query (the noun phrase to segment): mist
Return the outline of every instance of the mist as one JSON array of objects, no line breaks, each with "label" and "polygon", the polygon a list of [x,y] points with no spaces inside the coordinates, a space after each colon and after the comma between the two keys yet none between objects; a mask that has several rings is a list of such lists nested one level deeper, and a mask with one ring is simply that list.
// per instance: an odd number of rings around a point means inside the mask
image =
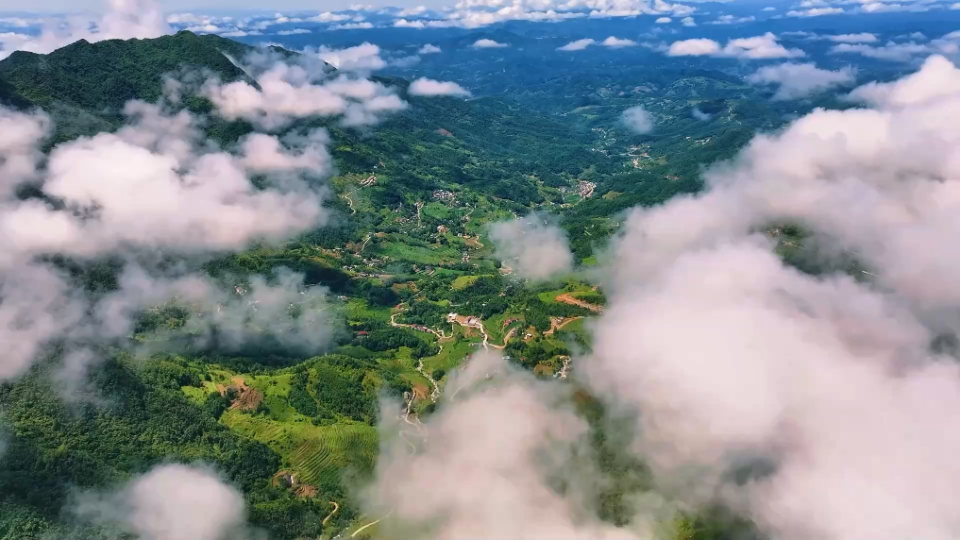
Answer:
[{"label": "mist", "polygon": [[[815,110],[773,135],[759,135],[731,161],[717,164],[705,173],[706,190],[653,207],[633,209],[602,260],[607,307],[593,326],[593,350],[573,359],[575,379],[619,418],[633,418],[628,451],[650,466],[656,491],[669,499],[639,497],[627,528],[613,528],[598,519],[589,495],[591,475],[581,475],[575,491],[551,490],[543,464],[565,463],[586,429],[580,417],[564,405],[565,384],[538,382],[508,369],[451,399],[452,378],[437,413],[424,422],[423,446],[414,452],[397,442],[383,451],[369,505],[386,515],[382,530],[425,537],[600,538],[658,537],[671,513],[721,505],[752,521],[762,535],[775,539],[952,538],[960,535],[960,506],[953,494],[960,479],[960,421],[945,412],[960,407],[960,364],[950,350],[934,346],[942,336],[957,336],[960,260],[948,247],[958,228],[957,196],[960,93],[954,91],[960,72],[943,58],[933,57],[917,73],[890,83],[872,83],[852,92],[849,98],[873,106],[842,111]],[[816,271],[797,268],[777,254],[789,225],[805,232],[791,241],[819,247]],[[526,275],[549,275],[557,266],[550,256],[535,256],[518,265]],[[513,240],[529,221],[507,224],[496,238]],[[510,256],[522,258],[531,246],[519,241],[508,244]],[[525,459],[540,444],[550,458]]]},{"label": "mist", "polygon": [[494,244],[498,258],[513,269],[518,277],[537,280],[546,279],[572,270],[573,258],[565,232],[556,225],[536,214],[514,220],[494,223],[489,228],[489,235]]}]

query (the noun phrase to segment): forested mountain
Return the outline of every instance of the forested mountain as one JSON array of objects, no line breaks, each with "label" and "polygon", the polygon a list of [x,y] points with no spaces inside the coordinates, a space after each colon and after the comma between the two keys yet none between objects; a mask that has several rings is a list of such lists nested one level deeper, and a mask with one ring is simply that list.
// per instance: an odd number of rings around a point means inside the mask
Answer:
[{"label": "forested mountain", "polygon": [[[703,95],[695,102],[718,119],[710,124],[690,119],[687,101],[663,105],[699,144],[685,143],[680,127],[663,126],[675,146],[616,128],[598,128],[591,119],[612,116],[622,92],[565,112],[536,110],[508,97],[432,98],[409,95],[409,81],[387,77],[374,80],[397,90],[410,105],[371,128],[348,128],[331,119],[303,118],[283,130],[288,134],[326,127],[337,172],[330,180],[332,224],[280,244],[257,244],[242,252],[189,261],[239,295],[253,277],[286,268],[304,275],[303,285],[329,287],[331,310],[337,315],[330,345],[319,356],[264,340],[233,349],[191,342],[191,305],[172,302],[143,309],[128,340],[145,346],[134,355],[122,344],[97,347],[104,360],[93,370],[80,397],[62,395],[55,373],[65,353],[53,343],[24,378],[0,385],[0,422],[9,443],[0,462],[0,538],[112,538],[126,532],[88,523],[74,512],[77,498],[92,490],[110,488],[165,461],[211,464],[245,495],[251,524],[276,539],[328,537],[363,524],[355,489],[371,474],[378,452],[379,399],[404,400],[407,414],[430,415],[438,405],[437,394],[463,359],[488,343],[504,351],[513,363],[544,378],[565,375],[572,352],[590,347],[584,319],[601,310],[606,297],[578,273],[535,286],[514,280],[493,254],[488,223],[532,212],[567,210],[563,216],[578,260],[591,265],[594,249],[617,229],[619,212],[637,203],[652,204],[699,187],[699,166],[732,155],[751,132],[733,89],[716,100]],[[24,112],[40,107],[53,119],[55,132],[46,146],[120,128],[128,100],[159,101],[164,93],[164,76],[191,70],[226,81],[250,79],[227,55],[240,60],[254,48],[218,37],[183,32],[151,40],[78,42],[47,55],[19,52],[0,62],[0,102]],[[651,489],[644,464],[618,453],[618,442],[606,435],[601,406],[582,394],[581,410],[592,426],[591,440],[604,473],[617,480],[595,495],[600,518],[619,525],[628,522],[628,496]],[[203,117],[206,137],[230,149],[255,129],[251,123],[217,117],[208,98],[187,95],[179,106]],[[65,260],[56,263],[70,271],[78,288],[104,295],[117,287],[119,261]],[[721,513],[681,517],[684,538],[718,538],[718,531],[751,532],[747,524]],[[735,83],[686,72],[674,74],[707,88]],[[169,344],[162,354],[149,344]]]}]

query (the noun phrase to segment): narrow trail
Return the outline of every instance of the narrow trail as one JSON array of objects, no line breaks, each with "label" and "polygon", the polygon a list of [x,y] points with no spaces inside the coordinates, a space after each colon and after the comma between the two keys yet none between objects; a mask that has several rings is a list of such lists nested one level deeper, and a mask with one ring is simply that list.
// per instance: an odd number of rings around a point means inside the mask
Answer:
[{"label": "narrow trail", "polygon": [[545,336],[554,334],[556,330],[559,330],[571,323],[575,321],[584,318],[581,316],[574,317],[562,319],[561,318],[561,322],[557,323],[556,318],[550,318],[551,328],[547,331],[542,334]]},{"label": "narrow trail", "polygon": [[516,332],[518,328],[513,328],[504,336],[504,341],[502,345],[491,345],[494,349],[503,350],[507,346],[509,339],[511,339]]},{"label": "narrow trail", "polygon": [[424,203],[420,201],[418,201],[415,203],[417,215],[417,228],[421,228],[422,227],[421,218],[421,211],[424,205]]},{"label": "narrow trail", "polygon": [[367,244],[370,240],[372,237],[372,233],[367,233],[364,240],[358,253],[362,253],[364,250]]},{"label": "narrow trail", "polygon": [[329,520],[337,513],[339,509],[339,504],[335,501],[328,501],[329,503],[334,505],[334,509],[322,520],[322,526],[326,526]]},{"label": "narrow trail", "polygon": [[[430,381],[433,387],[431,392],[430,397],[432,401],[436,402],[439,397],[440,393],[440,389],[436,381],[431,376],[426,374],[423,370],[423,358],[420,358],[418,365],[416,369],[420,374]],[[442,351],[442,344],[439,349]]]},{"label": "narrow trail", "polygon": [[353,201],[348,193],[344,193],[343,196],[347,201],[352,215],[356,214],[356,210],[355,210]]},{"label": "narrow trail", "polygon": [[603,311],[603,306],[588,303],[574,297],[569,293],[562,293],[554,297],[556,301],[584,308],[594,312],[598,313]]},{"label": "narrow trail", "polygon": [[391,509],[385,516],[359,528],[352,533],[350,537],[352,538],[357,536],[361,532],[367,528],[372,526],[378,523],[392,514],[393,510]]}]

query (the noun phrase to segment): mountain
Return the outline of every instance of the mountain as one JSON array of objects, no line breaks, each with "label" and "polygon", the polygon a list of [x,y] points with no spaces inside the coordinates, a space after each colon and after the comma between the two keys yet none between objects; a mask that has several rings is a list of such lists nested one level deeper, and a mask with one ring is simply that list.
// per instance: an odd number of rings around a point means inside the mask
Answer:
[{"label": "mountain", "polygon": [[[404,400],[408,413],[425,419],[437,409],[450,373],[481,347],[500,348],[514,365],[544,379],[565,375],[572,350],[587,350],[591,342],[584,319],[601,310],[606,296],[586,276],[576,273],[533,286],[510,278],[494,252],[487,225],[535,211],[558,214],[569,232],[576,257],[590,264],[594,246],[616,231],[616,213],[637,202],[649,204],[698,187],[695,158],[681,167],[659,156],[650,157],[642,169],[628,164],[652,148],[633,147],[653,139],[631,135],[617,123],[624,104],[640,91],[634,85],[599,89],[590,104],[546,112],[505,96],[479,96],[468,99],[410,96],[408,80],[378,76],[411,105],[370,129],[346,128],[335,118],[304,118],[290,126],[289,133],[326,127],[337,173],[328,180],[334,223],[277,245],[256,245],[242,252],[194,263],[211,277],[232,285],[285,268],[301,273],[305,284],[330,288],[330,310],[338,316],[330,349],[312,358],[273,342],[228,349],[212,343],[135,356],[123,348],[99,347],[102,359],[89,376],[86,401],[64,400],[55,374],[65,352],[52,344],[26,376],[0,385],[0,436],[7,446],[0,463],[0,538],[115,538],[125,533],[75,520],[78,496],[112,488],[165,462],[208,463],[244,495],[249,524],[275,539],[356,537],[373,522],[356,498],[356,487],[372,476],[381,443],[379,399]],[[187,68],[207,70],[228,81],[248,77],[223,54],[241,58],[254,48],[222,38],[184,32],[152,40],[79,42],[47,55],[16,53],[0,62],[0,101],[18,109],[44,108],[56,122],[53,143],[120,127],[122,106],[130,99],[157,100],[163,93],[163,75]],[[652,488],[643,462],[622,454],[614,437],[605,437],[603,407],[578,393],[602,473],[612,480],[595,496],[598,517],[615,525],[627,523],[630,497]],[[130,341],[156,346],[189,336],[190,307],[172,301],[140,312]],[[247,122],[218,119],[204,98],[184,99],[187,108],[204,117],[206,134],[226,149],[254,130]],[[55,261],[85,290],[112,290],[118,277],[115,261]],[[730,150],[732,142],[717,150],[707,139],[731,140],[722,130],[737,122],[727,101],[699,99],[730,121],[694,124],[700,145],[692,154],[709,160]],[[683,150],[690,103],[674,98],[662,128],[673,136],[670,148]],[[695,515],[686,521],[687,539],[715,537],[717,518],[701,522]],[[684,76],[677,87],[689,96],[714,90],[720,83]],[[488,37],[508,41],[518,38],[494,30]],[[453,308],[462,315],[451,323],[446,319]]]},{"label": "mountain", "polygon": [[[588,149],[592,134],[553,116],[531,113],[509,99],[481,97],[473,100],[408,96],[406,80],[381,77],[380,81],[394,87],[412,106],[369,130],[348,129],[333,119],[302,119],[290,129],[329,128],[337,173],[330,181],[337,226],[322,228],[277,246],[258,246],[204,263],[210,276],[240,279],[284,267],[303,273],[307,284],[324,285],[337,293],[332,309],[342,316],[331,352],[307,359],[292,350],[258,347],[227,351],[211,347],[149,355],[145,360],[106,346],[96,352],[104,358],[89,379],[90,400],[76,404],[62,398],[54,375],[64,352],[53,346],[24,378],[0,384],[0,431],[7,448],[0,462],[0,538],[113,538],[123,533],[76,522],[74,495],[110,488],[165,461],[210,463],[244,495],[251,525],[278,539],[329,536],[361,524],[353,482],[370,476],[378,452],[377,403],[381,395],[410,396],[413,412],[426,416],[437,406],[429,391],[482,343],[476,330],[457,328],[441,347],[436,334],[421,329],[443,326],[450,304],[490,321],[489,335],[519,361],[547,376],[560,369],[568,338],[583,330],[576,321],[550,336],[551,317],[580,317],[590,310],[554,300],[566,284],[552,283],[533,291],[503,278],[486,235],[486,224],[534,209],[578,200],[572,189],[585,170],[606,171],[610,160]],[[123,104],[129,99],[155,100],[162,95],[164,75],[186,67],[210,70],[226,81],[246,77],[222,53],[241,58],[253,48],[214,36],[181,33],[152,40],[78,42],[48,55],[16,53],[0,63],[0,99],[19,109],[44,108],[56,123],[53,143],[120,127]],[[142,312],[133,337],[140,342],[160,343],[191,314],[185,307],[164,305]],[[81,288],[110,290],[118,270],[108,262],[65,261]],[[206,133],[227,148],[253,129],[246,122],[228,122],[207,114]],[[577,282],[561,292],[589,296],[591,287]],[[529,344],[513,338],[522,326],[539,337]],[[283,483],[286,477],[298,478],[296,487]],[[199,115],[210,109],[189,104]]]},{"label": "mountain", "polygon": [[250,47],[213,35],[199,36],[183,30],[177,34],[150,40],[109,40],[91,44],[83,39],[46,55],[17,51],[0,63],[0,77],[14,89],[19,97],[33,105],[48,108],[64,105],[94,111],[108,110],[117,114],[130,99],[153,101],[162,95],[162,74],[175,72],[182,67],[190,66],[203,67],[218,75],[225,80],[234,80],[245,76],[244,72],[232,64],[224,54],[243,55]]}]

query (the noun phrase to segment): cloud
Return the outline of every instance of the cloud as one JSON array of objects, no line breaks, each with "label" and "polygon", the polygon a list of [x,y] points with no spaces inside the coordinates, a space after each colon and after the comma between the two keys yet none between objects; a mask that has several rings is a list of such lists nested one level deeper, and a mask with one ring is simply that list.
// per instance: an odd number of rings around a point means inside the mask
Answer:
[{"label": "cloud", "polygon": [[[273,130],[288,126],[294,119],[313,116],[326,117],[341,116],[344,125],[366,125],[378,123],[385,114],[405,109],[407,105],[389,88],[378,82],[345,74],[333,75],[318,61],[305,57],[298,57],[293,64],[272,55],[254,55],[247,59],[259,89],[245,81],[240,81],[224,84],[214,78],[206,82],[200,91],[216,105],[217,114],[228,119],[245,119],[265,129]],[[359,71],[380,65],[384,62],[377,53],[380,48],[360,46],[339,51],[321,50],[319,57]]]},{"label": "cloud", "polygon": [[539,280],[546,279],[571,271],[573,264],[573,258],[565,232],[554,224],[545,222],[541,216],[534,214],[523,218],[491,224],[489,231],[489,235],[496,249],[496,256],[505,264],[510,266],[518,277]]},{"label": "cloud", "polygon": [[415,15],[420,15],[424,14],[427,10],[426,6],[421,5],[421,6],[412,7],[403,9],[397,13],[397,17],[405,17]]},{"label": "cloud", "polygon": [[674,42],[670,46],[667,53],[670,56],[695,56],[718,55],[721,50],[719,43],[713,40],[704,38],[698,38]]},{"label": "cloud", "polygon": [[386,63],[380,56],[380,48],[376,45],[365,41],[362,45],[341,49],[331,49],[323,46],[318,49],[317,54],[321,59],[339,70],[369,72],[386,67]]},{"label": "cloud", "polygon": [[904,107],[946,98],[952,98],[960,94],[960,72],[948,58],[937,55],[928,58],[919,71],[894,82],[886,83],[871,82],[854,90],[850,95],[851,99],[887,108]]},{"label": "cloud", "polygon": [[686,17],[681,20],[682,25],[686,27],[693,27],[697,26],[696,23],[692,17]]},{"label": "cloud", "polygon": [[638,134],[647,134],[653,131],[654,127],[654,120],[653,115],[641,106],[635,106],[627,109],[621,114],[621,121],[632,131]]},{"label": "cloud", "polygon": [[733,24],[737,24],[754,21],[756,17],[752,16],[737,17],[728,14],[719,16],[716,20],[709,23],[710,24],[722,25]]},{"label": "cloud", "polygon": [[[123,109],[129,121],[117,131],[57,144],[44,161],[39,152],[51,124],[43,113],[27,114],[0,110],[6,127],[0,140],[0,161],[6,192],[0,194],[0,338],[10,346],[0,365],[0,380],[19,377],[52,342],[64,345],[62,385],[78,389],[88,366],[99,359],[85,350],[105,343],[126,347],[140,312],[192,290],[198,330],[216,325],[225,344],[270,342],[299,350],[317,351],[328,343],[332,332],[321,288],[304,295],[302,276],[288,273],[246,279],[258,303],[253,307],[222,292],[223,285],[195,275],[177,261],[204,259],[259,242],[279,241],[327,223],[330,213],[323,207],[326,191],[318,182],[333,171],[327,148],[328,138],[323,129],[279,138],[263,134],[249,135],[232,151],[220,150],[200,135],[198,120],[185,110],[175,114],[159,105],[133,101]],[[46,262],[55,254],[82,263],[110,258],[126,267],[117,289],[107,295],[89,296],[71,275]],[[23,181],[39,185],[44,198],[18,199],[13,193]],[[166,271],[154,270],[157,253],[167,258]],[[256,174],[264,184],[257,187],[251,179]]]},{"label": "cloud", "polygon": [[0,58],[4,58],[17,49],[42,54],[46,54],[79,40],[83,39],[91,43],[110,39],[155,38],[171,32],[166,20],[157,5],[150,0],[108,0],[107,4],[108,10],[101,18],[93,20],[84,20],[80,18],[70,18],[66,25],[46,25],[40,35],[13,34],[7,33],[0,40]]},{"label": "cloud", "polygon": [[621,17],[635,17],[641,15],[651,15],[684,17],[692,13],[697,9],[687,4],[673,3],[661,0],[518,0],[507,2],[501,0],[461,0],[446,14],[446,19],[425,21],[425,26],[444,27],[456,26],[467,28],[475,28],[513,20],[540,21],[556,21],[584,17],[598,18]]},{"label": "cloud", "polygon": [[837,7],[823,7],[821,8],[813,8],[805,10],[794,10],[788,11],[786,15],[789,17],[796,17],[805,18],[839,14],[844,13],[844,9]]},{"label": "cloud", "polygon": [[493,40],[484,38],[476,41],[471,47],[479,49],[486,48],[501,48],[508,47],[509,45],[497,42]]},{"label": "cloud", "polygon": [[597,42],[594,39],[586,38],[584,39],[576,40],[558,48],[557,51],[579,51],[583,50]]},{"label": "cloud", "polygon": [[338,24],[330,27],[329,30],[346,30],[367,29],[371,29],[375,27],[373,23],[366,21],[362,22],[357,22]]},{"label": "cloud", "polygon": [[769,32],[763,35],[749,38],[730,39],[722,49],[717,41],[702,38],[678,41],[671,44],[667,51],[668,56],[707,56],[726,57],[744,59],[768,59],[801,57],[806,54],[798,49],[787,49],[778,43],[775,35]]},{"label": "cloud", "polygon": [[308,19],[308,21],[326,23],[347,21],[351,19],[353,15],[344,13],[328,12],[324,12]]},{"label": "cloud", "polygon": [[119,288],[97,303],[94,312],[101,325],[112,335],[127,335],[133,331],[132,324],[138,314],[149,308],[171,305],[185,309],[188,314],[181,331],[162,333],[154,339],[154,347],[173,348],[183,342],[194,350],[208,348],[234,352],[255,350],[259,347],[309,356],[322,352],[332,341],[334,327],[326,289],[322,287],[305,287],[303,275],[284,269],[278,269],[270,276],[254,276],[248,279],[232,278],[230,290],[207,277],[194,274],[167,276],[148,271],[136,265],[129,265],[119,277]]},{"label": "cloud", "polygon": [[410,84],[408,91],[410,95],[431,97],[436,96],[449,96],[470,97],[470,92],[454,82],[443,82],[421,77]]},{"label": "cloud", "polygon": [[601,45],[613,49],[637,46],[637,42],[629,39],[623,39],[612,36],[610,36],[600,43]]},{"label": "cloud", "polygon": [[414,28],[419,29],[426,28],[426,23],[422,22],[424,21],[416,20],[399,19],[394,22],[393,26],[400,28]]},{"label": "cloud", "polygon": [[441,53],[441,48],[431,44],[426,44],[417,51],[420,55],[426,54],[430,54]]},{"label": "cloud", "polygon": [[[624,529],[605,523],[583,508],[583,500],[609,478],[582,463],[579,457],[591,451],[585,442],[588,426],[573,410],[567,388],[538,381],[528,374],[513,367],[493,352],[481,351],[471,357],[448,381],[440,408],[422,426],[423,434],[411,429],[396,434],[406,423],[381,423],[381,449],[373,483],[362,493],[367,513],[382,519],[377,528],[387,537],[423,537],[459,540],[486,538],[636,539],[653,536],[651,521],[633,523]],[[410,451],[410,439],[420,442],[418,450]],[[380,416],[394,418],[397,414],[395,410]],[[415,490],[422,495],[409,498],[409,490]],[[568,488],[555,489],[560,482]]]},{"label": "cloud", "polygon": [[709,121],[712,117],[711,115],[702,111],[698,108],[694,108],[691,112],[691,115],[696,119],[700,121]]},{"label": "cloud", "polygon": [[660,17],[655,20],[656,25],[657,24],[667,24],[672,22],[672,19],[669,17]]},{"label": "cloud", "polygon": [[925,44],[919,44],[914,42],[898,43],[890,42],[882,46],[873,46],[865,44],[859,44],[843,43],[836,45],[829,50],[834,54],[859,54],[866,57],[884,60],[907,62],[912,60],[917,55],[927,54],[933,51],[932,46]]},{"label": "cloud", "polygon": [[779,65],[763,67],[753,74],[746,77],[747,82],[758,85],[766,85],[775,84],[779,87],[773,99],[780,100],[800,99],[819,93],[835,87],[852,83],[855,79],[856,71],[852,68],[848,67],[835,71],[820,69],[813,63],[798,64],[792,63],[784,63]]},{"label": "cloud", "polygon": [[[637,414],[634,450],[651,465],[657,485],[670,485],[681,499],[724,502],[748,516],[768,538],[947,538],[957,536],[960,505],[949,496],[960,477],[954,458],[960,449],[960,420],[941,412],[960,406],[960,368],[948,343],[960,330],[954,313],[960,299],[960,259],[947,246],[960,229],[957,207],[960,131],[960,93],[933,88],[948,66],[939,59],[903,84],[879,93],[876,109],[815,110],[773,135],[758,135],[733,161],[708,171],[704,193],[678,197],[658,207],[633,209],[613,247],[604,290],[609,302],[594,331],[592,355],[574,361],[578,375],[612,409]],[[784,223],[797,224],[809,233],[800,256],[805,272],[787,265],[776,253],[789,246],[769,237],[788,233]],[[844,264],[844,254],[857,258],[857,268]],[[819,256],[810,251],[812,243],[821,247]]]},{"label": "cloud", "polygon": [[297,29],[279,31],[275,34],[284,36],[291,35],[310,34],[311,30],[303,28],[295,28]]},{"label": "cloud", "polygon": [[74,509],[77,515],[96,524],[116,526],[142,540],[222,540],[244,534],[246,515],[243,497],[236,489],[224,483],[220,476],[207,468],[174,464],[156,466],[145,474],[134,479],[127,485],[114,493],[99,494],[89,493],[80,497]]},{"label": "cloud", "polygon": [[839,43],[872,43],[878,41],[877,35],[870,33],[857,33],[855,34],[848,34],[825,36],[827,40]]}]

